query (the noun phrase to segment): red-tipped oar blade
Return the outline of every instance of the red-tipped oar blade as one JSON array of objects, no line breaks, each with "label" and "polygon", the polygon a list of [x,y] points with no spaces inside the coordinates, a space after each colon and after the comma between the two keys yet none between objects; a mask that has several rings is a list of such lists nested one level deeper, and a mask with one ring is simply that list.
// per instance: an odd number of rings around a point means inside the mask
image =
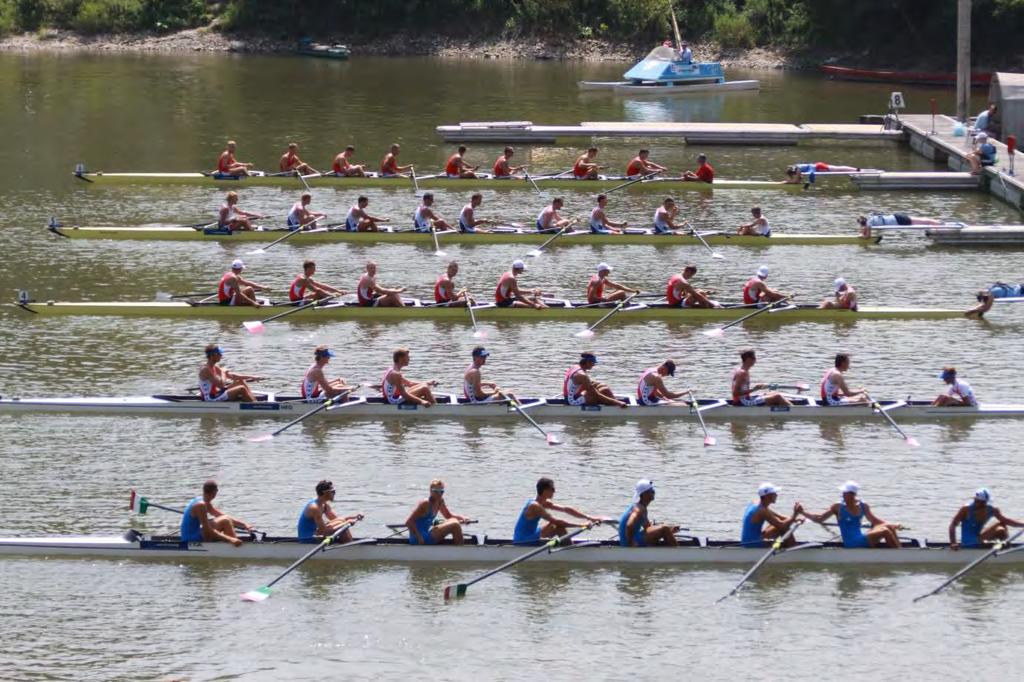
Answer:
[{"label": "red-tipped oar blade", "polygon": [[714,437],[709,435],[704,438],[703,443],[705,447],[711,447],[717,445],[717,439]]},{"label": "red-tipped oar blade", "polygon": [[916,438],[912,437],[908,437],[904,440],[909,446],[914,447],[919,447],[920,445],[919,441]]},{"label": "red-tipped oar blade", "polygon": [[703,332],[705,336],[720,338],[725,336],[725,330],[720,327],[709,330]]},{"label": "red-tipped oar blade", "polygon": [[576,333],[573,335],[578,338],[591,338],[594,336],[594,332],[589,328]]},{"label": "red-tipped oar blade", "polygon": [[248,441],[252,443],[257,443],[266,442],[272,440],[273,436],[272,434],[264,434],[249,438]]},{"label": "red-tipped oar blade", "polygon": [[271,595],[271,588],[267,587],[262,587],[255,590],[243,593],[240,595],[242,600],[245,601],[258,603],[267,600]]},{"label": "red-tipped oar blade", "polygon": [[265,326],[262,321],[244,321],[243,326],[251,333],[255,334],[259,334],[263,332],[265,328]]},{"label": "red-tipped oar blade", "polygon": [[553,446],[562,444],[562,441],[554,435],[549,433],[546,436],[547,443],[549,446]]},{"label": "red-tipped oar blade", "polygon": [[485,339],[489,336],[486,330],[479,329],[472,334],[473,338],[480,339]]},{"label": "red-tipped oar blade", "polygon": [[455,585],[447,585],[444,589],[444,599],[447,601],[465,596],[467,587],[465,584],[459,584]]}]

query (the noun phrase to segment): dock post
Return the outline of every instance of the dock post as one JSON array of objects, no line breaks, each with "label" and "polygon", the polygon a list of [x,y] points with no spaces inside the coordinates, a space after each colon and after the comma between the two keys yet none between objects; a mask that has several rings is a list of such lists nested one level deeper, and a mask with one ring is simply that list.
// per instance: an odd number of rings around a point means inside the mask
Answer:
[{"label": "dock post", "polygon": [[957,118],[967,127],[969,116],[971,81],[971,22],[972,0],[958,0],[957,27]]},{"label": "dock post", "polygon": [[1009,166],[1008,175],[1013,176],[1015,175],[1014,168],[1015,163],[1016,139],[1015,135],[1009,135],[1006,141],[1009,160]]},{"label": "dock post", "polygon": [[937,108],[936,105],[936,101],[935,97],[930,99],[931,117],[931,134],[933,137],[936,133],[936,128],[935,128]]}]

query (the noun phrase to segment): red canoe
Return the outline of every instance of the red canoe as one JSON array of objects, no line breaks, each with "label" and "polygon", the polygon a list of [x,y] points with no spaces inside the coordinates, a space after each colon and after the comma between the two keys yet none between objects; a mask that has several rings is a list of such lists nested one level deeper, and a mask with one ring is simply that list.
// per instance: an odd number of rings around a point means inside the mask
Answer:
[{"label": "red canoe", "polygon": [[[821,72],[835,79],[852,81],[901,83],[927,85],[956,86],[956,74],[940,72],[897,71],[861,69],[822,64],[819,68]],[[992,73],[973,72],[971,78],[971,87],[987,87],[991,81]]]}]

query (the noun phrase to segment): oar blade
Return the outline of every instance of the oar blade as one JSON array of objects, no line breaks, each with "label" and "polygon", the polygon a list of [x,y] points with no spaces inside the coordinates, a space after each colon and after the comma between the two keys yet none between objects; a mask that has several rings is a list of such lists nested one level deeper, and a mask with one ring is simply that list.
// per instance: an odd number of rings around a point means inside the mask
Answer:
[{"label": "oar blade", "polygon": [[444,600],[447,601],[464,597],[468,586],[465,584],[459,584],[455,585],[447,585],[444,589]]},{"label": "oar blade", "polygon": [[595,335],[593,329],[588,328],[574,334],[575,337],[580,338],[591,338]]},{"label": "oar blade", "polygon": [[542,255],[542,251],[538,249],[530,250],[527,254],[528,257],[537,258],[541,256]]},{"label": "oar blade", "polygon": [[173,295],[167,292],[161,291],[157,291],[155,298],[158,301],[170,301],[173,299]]},{"label": "oar blade", "polygon": [[242,601],[258,603],[264,601],[270,597],[272,590],[270,587],[265,586],[251,591],[240,594]]},{"label": "oar blade", "polygon": [[704,335],[715,338],[721,338],[725,336],[725,331],[722,327],[717,327],[710,330],[703,331]]},{"label": "oar blade", "polygon": [[247,252],[247,255],[260,255],[265,254],[266,251],[262,248],[258,248],[258,249],[251,251]]},{"label": "oar blade", "polygon": [[915,438],[911,436],[907,436],[905,440],[908,446],[913,447],[919,447],[920,445],[919,441]]},{"label": "oar blade", "polygon": [[706,435],[703,442],[704,447],[714,447],[717,443],[717,439],[710,435]]},{"label": "oar blade", "polygon": [[488,336],[488,332],[483,329],[478,329],[472,333],[472,337],[478,339],[486,339]]},{"label": "oar blade", "polygon": [[440,250],[438,250],[433,253],[434,256],[442,258],[447,256],[447,252]]},{"label": "oar blade", "polygon": [[720,259],[725,259],[724,255],[718,252],[712,252],[712,258],[722,260]]},{"label": "oar blade", "polygon": [[249,333],[258,334],[263,333],[265,329],[265,324],[261,321],[244,321],[243,325]]},{"label": "oar blade", "polygon": [[273,434],[268,433],[257,436],[249,438],[247,442],[256,443],[260,443],[269,441],[273,439]]},{"label": "oar blade", "polygon": [[556,446],[562,444],[562,441],[556,436],[550,433],[546,433],[546,439],[548,446]]}]

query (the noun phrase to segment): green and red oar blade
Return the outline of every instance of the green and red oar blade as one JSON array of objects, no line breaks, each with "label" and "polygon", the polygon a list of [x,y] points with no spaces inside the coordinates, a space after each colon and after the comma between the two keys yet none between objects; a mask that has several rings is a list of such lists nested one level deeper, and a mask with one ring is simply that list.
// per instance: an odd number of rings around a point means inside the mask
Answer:
[{"label": "green and red oar blade", "polygon": [[464,597],[468,589],[468,585],[461,583],[460,584],[450,585],[446,585],[444,589],[444,599],[447,601]]},{"label": "green and red oar blade", "polygon": [[242,601],[253,602],[263,602],[271,596],[272,590],[268,585],[251,591],[240,594]]}]

